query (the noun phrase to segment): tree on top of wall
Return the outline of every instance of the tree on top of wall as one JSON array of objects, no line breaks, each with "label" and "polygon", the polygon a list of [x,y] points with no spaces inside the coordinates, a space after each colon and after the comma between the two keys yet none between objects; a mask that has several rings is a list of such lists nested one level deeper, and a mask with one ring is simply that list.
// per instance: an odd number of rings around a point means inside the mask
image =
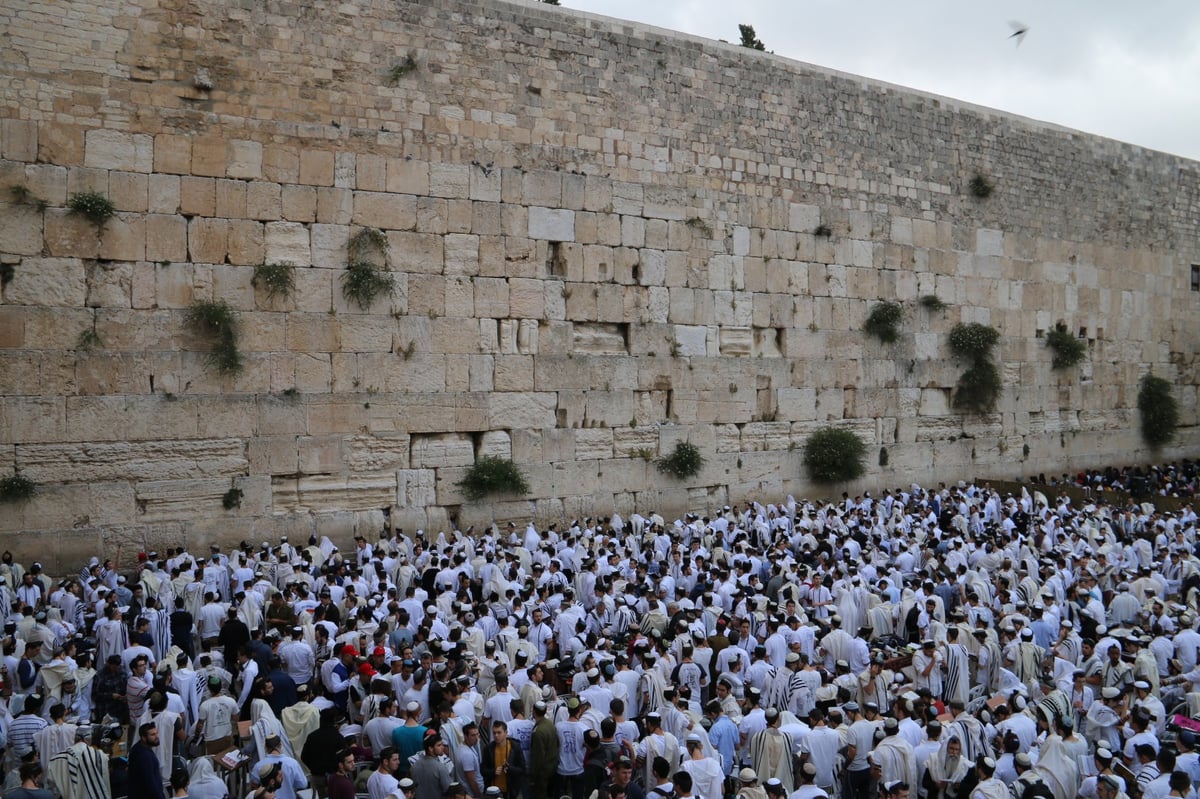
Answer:
[{"label": "tree on top of wall", "polygon": [[740,39],[740,46],[760,51],[765,51],[765,45],[762,40],[757,38],[755,30],[753,26],[746,24],[739,24]]}]

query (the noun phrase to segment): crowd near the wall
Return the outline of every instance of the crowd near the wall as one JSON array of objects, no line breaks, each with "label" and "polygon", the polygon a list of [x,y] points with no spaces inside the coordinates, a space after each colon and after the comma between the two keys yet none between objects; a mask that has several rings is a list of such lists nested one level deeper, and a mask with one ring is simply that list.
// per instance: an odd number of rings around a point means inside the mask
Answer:
[{"label": "crowd near the wall", "polygon": [[1068,499],[959,483],[930,490],[916,486],[816,504],[792,499],[667,520],[656,512],[448,534],[389,534],[340,549],[329,540],[246,542],[232,552],[171,548],[138,554],[136,568],[94,558],[76,574],[50,579],[37,563],[0,562],[4,697],[0,725],[6,779],[2,796],[28,799],[315,797],[338,799],[728,799],[1193,799],[1200,780],[1199,574],[1194,510],[1160,513],[1149,504],[1073,506]]}]

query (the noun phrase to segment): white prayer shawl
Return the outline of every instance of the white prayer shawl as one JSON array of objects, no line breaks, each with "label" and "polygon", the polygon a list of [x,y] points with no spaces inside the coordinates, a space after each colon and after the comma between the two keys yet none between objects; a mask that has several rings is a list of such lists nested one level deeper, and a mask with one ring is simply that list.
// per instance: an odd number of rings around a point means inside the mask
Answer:
[{"label": "white prayer shawl", "polygon": [[1053,791],[1056,799],[1076,799],[1080,785],[1077,761],[1070,753],[1060,735],[1049,735],[1039,748],[1038,761],[1034,768]]},{"label": "white prayer shawl", "polygon": [[109,780],[108,757],[102,752],[78,741],[51,760],[47,773],[49,778],[64,799],[111,799],[111,789]]},{"label": "white prayer shawl", "polygon": [[[971,799],[1011,799],[1011,794],[1007,786],[1000,780],[993,777],[978,784],[971,795]],[[1070,799],[1075,799],[1074,795]]]},{"label": "white prayer shawl", "polygon": [[768,728],[752,735],[749,745],[752,766],[760,779],[765,781],[775,777],[782,782],[786,793],[791,793],[794,788],[794,779],[792,767],[793,757],[793,749],[791,736],[775,727]]},{"label": "white prayer shawl", "polygon": [[225,796],[227,791],[224,781],[215,772],[212,759],[208,757],[198,757],[189,765],[189,797]]},{"label": "white prayer shawl", "polygon": [[[299,702],[283,709],[282,714],[281,725],[290,744],[293,752],[302,752],[309,736],[319,727],[320,714],[318,709],[313,705],[307,702]],[[302,767],[307,775],[308,770],[301,760]]]},{"label": "white prayer shawl", "polygon": [[207,687],[204,681],[197,679],[197,673],[191,669],[185,668],[172,671],[172,685],[183,700],[185,708],[184,716],[186,729],[190,732],[194,727],[197,719],[200,705],[207,696]]},{"label": "white prayer shawl", "polygon": [[57,701],[62,698],[61,684],[71,673],[71,665],[65,661],[57,660],[42,667],[39,672],[43,685],[42,693]]},{"label": "white prayer shawl", "polygon": [[644,784],[653,785],[652,765],[655,758],[661,756],[670,764],[672,775],[680,764],[680,749],[678,741],[675,736],[668,732],[648,735],[644,740],[646,752],[645,769],[643,777],[645,781]]},{"label": "white prayer shawl", "polygon": [[35,733],[34,738],[35,747],[38,751],[43,770],[48,771],[51,759],[67,749],[74,743],[76,732],[76,725],[65,723],[61,724],[51,723]]},{"label": "white prayer shawl", "polygon": [[238,618],[246,624],[248,629],[252,631],[258,629],[262,624],[263,619],[262,606],[262,598],[253,590],[246,593],[244,600],[238,607]]},{"label": "white prayer shawl", "polygon": [[885,738],[877,744],[872,753],[875,762],[881,769],[880,783],[898,780],[906,782],[910,787],[917,786],[917,767],[915,753],[910,743],[901,736],[897,734]]},{"label": "white prayer shawl", "polygon": [[282,725],[266,701],[262,699],[253,699],[251,705],[251,730],[260,760],[267,756],[266,739],[274,735],[281,739],[282,749],[282,754],[294,758],[292,744]]},{"label": "white prayer shawl", "polygon": [[954,764],[948,763],[947,749],[950,742],[954,740],[960,740],[956,736],[943,734],[940,750],[930,758],[927,765],[928,774],[935,783],[945,782],[951,785],[957,785],[969,774],[975,763],[967,757],[965,745],[961,755]]},{"label": "white prayer shawl", "polygon": [[97,653],[96,662],[100,664],[105,663],[110,656],[115,654],[119,655],[128,645],[128,640],[124,624],[115,620],[104,620],[96,624],[95,631],[97,642]]},{"label": "white prayer shawl", "polygon": [[882,603],[868,610],[867,616],[875,639],[894,635],[895,630],[893,614],[896,608],[890,603]]},{"label": "white prayer shawl", "polygon": [[645,670],[639,680],[638,693],[638,709],[641,716],[659,709],[664,704],[663,694],[666,687],[666,683],[660,671],[655,668]]},{"label": "white prayer shawl", "polygon": [[161,776],[164,781],[169,781],[173,768],[173,757],[175,753],[175,726],[180,718],[179,714],[168,710],[164,710],[151,719],[158,731],[159,743],[154,749],[154,753],[159,763]]}]

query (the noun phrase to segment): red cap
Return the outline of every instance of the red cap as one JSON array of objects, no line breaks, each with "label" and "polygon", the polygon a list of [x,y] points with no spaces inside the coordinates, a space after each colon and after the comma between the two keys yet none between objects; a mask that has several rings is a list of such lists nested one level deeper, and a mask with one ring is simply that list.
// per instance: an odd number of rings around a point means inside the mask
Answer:
[{"label": "red cap", "polygon": [[147,560],[147,555],[144,551],[137,554],[137,559],[140,563]]},{"label": "red cap", "polygon": [[376,670],[368,663],[364,663],[359,667],[359,671],[360,675],[368,677],[372,677],[377,674]]},{"label": "red cap", "polygon": [[372,653],[375,656],[386,656],[386,650],[382,647],[375,647]]},{"label": "red cap", "polygon": [[345,644],[341,650],[342,654],[348,654],[357,658],[358,654],[357,650],[353,645]]}]

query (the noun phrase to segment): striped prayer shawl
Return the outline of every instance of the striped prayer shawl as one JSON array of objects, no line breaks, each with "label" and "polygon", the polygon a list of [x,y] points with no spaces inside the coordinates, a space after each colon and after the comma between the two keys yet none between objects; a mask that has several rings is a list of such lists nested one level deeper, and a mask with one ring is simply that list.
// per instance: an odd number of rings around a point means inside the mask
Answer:
[{"label": "striped prayer shawl", "polygon": [[965,648],[957,643],[947,645],[946,650],[947,659],[946,664],[947,671],[944,687],[944,700],[949,701],[958,701],[965,705],[969,698],[970,689],[969,680],[969,660]]},{"label": "striped prayer shawl", "polygon": [[93,748],[82,742],[78,742],[52,759],[49,764],[48,774],[61,793],[64,799],[110,799],[111,795],[109,776],[108,758],[100,751]]},{"label": "striped prayer shawl", "polygon": [[156,661],[161,660],[171,647],[170,613],[164,609],[157,610],[144,610],[142,616],[150,621],[150,633],[152,637],[152,648]]}]

